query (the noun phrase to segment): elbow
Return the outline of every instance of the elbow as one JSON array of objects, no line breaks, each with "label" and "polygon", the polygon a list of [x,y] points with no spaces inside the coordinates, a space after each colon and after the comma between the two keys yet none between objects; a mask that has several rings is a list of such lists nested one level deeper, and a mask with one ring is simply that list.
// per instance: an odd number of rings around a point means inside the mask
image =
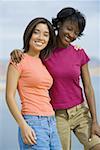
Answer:
[{"label": "elbow", "polygon": [[14,95],[12,93],[6,92],[5,96],[6,102],[7,103],[9,103],[13,98],[14,100]]},{"label": "elbow", "polygon": [[10,94],[6,93],[5,97],[6,101],[6,103],[8,103],[11,97]]}]

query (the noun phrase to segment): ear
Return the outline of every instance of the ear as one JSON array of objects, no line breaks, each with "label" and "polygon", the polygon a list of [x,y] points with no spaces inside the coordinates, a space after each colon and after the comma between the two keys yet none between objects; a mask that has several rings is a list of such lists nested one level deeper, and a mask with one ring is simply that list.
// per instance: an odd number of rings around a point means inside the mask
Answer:
[{"label": "ear", "polygon": [[60,28],[62,23],[60,22],[58,22],[57,27],[58,28]]}]

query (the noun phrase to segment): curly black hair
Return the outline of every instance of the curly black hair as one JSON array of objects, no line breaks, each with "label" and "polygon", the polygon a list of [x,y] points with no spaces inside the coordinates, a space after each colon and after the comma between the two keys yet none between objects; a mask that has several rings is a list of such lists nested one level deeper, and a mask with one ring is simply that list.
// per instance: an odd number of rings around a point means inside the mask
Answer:
[{"label": "curly black hair", "polygon": [[84,15],[79,11],[71,7],[68,7],[64,8],[60,11],[58,13],[56,18],[52,18],[52,23],[54,27],[55,30],[59,30],[58,25],[60,21],[62,23],[67,20],[69,21],[69,20],[73,22],[77,22],[79,27],[79,35],[77,36],[82,36],[83,34],[84,28],[85,30],[86,23],[86,19]]}]

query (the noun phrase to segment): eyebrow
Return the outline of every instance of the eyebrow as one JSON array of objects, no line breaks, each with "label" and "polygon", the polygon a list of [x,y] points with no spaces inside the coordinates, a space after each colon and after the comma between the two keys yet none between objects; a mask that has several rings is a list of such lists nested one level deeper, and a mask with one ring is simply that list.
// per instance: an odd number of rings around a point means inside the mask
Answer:
[{"label": "eyebrow", "polygon": [[[40,30],[36,28],[35,27],[34,32],[35,30],[40,31]],[[44,31],[44,32],[49,34],[49,31]]]}]

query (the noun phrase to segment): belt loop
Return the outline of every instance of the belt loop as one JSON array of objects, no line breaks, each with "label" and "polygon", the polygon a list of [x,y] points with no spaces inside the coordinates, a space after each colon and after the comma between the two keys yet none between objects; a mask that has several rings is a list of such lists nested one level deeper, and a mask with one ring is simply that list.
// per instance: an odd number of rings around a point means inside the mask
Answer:
[{"label": "belt loop", "polygon": [[66,115],[66,119],[69,119],[70,118],[70,114],[68,110],[69,109],[65,109]]},{"label": "belt loop", "polygon": [[41,116],[37,116],[37,117],[39,120]]},{"label": "belt loop", "polygon": [[78,104],[76,107],[76,111],[78,111],[78,107],[79,109]]}]

